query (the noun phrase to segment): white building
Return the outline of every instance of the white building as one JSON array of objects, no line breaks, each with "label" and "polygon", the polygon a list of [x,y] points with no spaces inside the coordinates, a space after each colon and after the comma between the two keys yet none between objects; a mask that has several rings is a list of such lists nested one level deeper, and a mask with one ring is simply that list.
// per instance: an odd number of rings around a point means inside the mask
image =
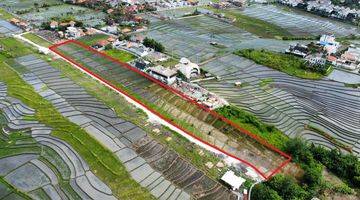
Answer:
[{"label": "white building", "polygon": [[199,66],[195,63],[192,63],[189,59],[185,58],[181,58],[179,64],[178,64],[174,67],[179,70],[182,74],[184,74],[186,78],[191,79],[189,78],[195,77],[199,75],[200,75],[200,70]]},{"label": "white building", "polygon": [[114,35],[118,34],[118,27],[116,26],[104,26],[106,27],[102,27],[101,30],[108,33],[112,34],[116,34]]},{"label": "white building", "polygon": [[340,45],[340,43],[335,41],[335,36],[331,35],[322,35],[318,43],[319,45],[323,46],[324,50],[329,54],[333,54],[336,53]]},{"label": "white building", "polygon": [[158,65],[158,66],[153,67],[149,68],[149,74],[160,81],[169,85],[173,84],[176,80],[177,72],[174,70]]},{"label": "white building", "polygon": [[77,27],[70,27],[72,26],[66,28],[68,29],[65,32],[65,37],[69,39],[75,39],[80,37],[84,35],[83,31],[79,29],[75,28]]},{"label": "white building", "polygon": [[225,182],[227,184],[231,186],[232,190],[239,190],[240,187],[246,180],[243,178],[236,176],[234,172],[230,170],[226,172],[221,178],[221,180]]}]

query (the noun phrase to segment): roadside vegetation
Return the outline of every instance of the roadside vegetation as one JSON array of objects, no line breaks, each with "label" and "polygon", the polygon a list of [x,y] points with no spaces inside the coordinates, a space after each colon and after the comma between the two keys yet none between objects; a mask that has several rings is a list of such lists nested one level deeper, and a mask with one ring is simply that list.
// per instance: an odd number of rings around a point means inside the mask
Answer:
[{"label": "roadside vegetation", "polygon": [[222,13],[227,17],[233,19],[235,19],[234,25],[249,32],[264,38],[272,38],[281,39],[284,37],[291,38],[293,35],[285,29],[282,28],[274,24],[258,19],[244,15],[235,10],[221,10],[213,8],[209,6],[205,8],[208,9],[217,14],[222,14]]},{"label": "roadside vegetation", "polygon": [[44,39],[33,33],[25,33],[27,34],[23,34],[22,36],[27,39],[41,46],[48,47],[52,45],[50,42]]},{"label": "roadside vegetation", "polygon": [[331,72],[333,68],[329,65],[321,66],[311,66],[307,64],[305,60],[299,58],[294,56],[276,52],[265,50],[246,49],[240,50],[235,52],[235,54],[252,60],[256,63],[262,65],[278,70],[287,74],[293,76],[306,79],[313,79],[315,80],[320,79],[327,75]]},{"label": "roadside vegetation", "polygon": [[[304,171],[304,173],[301,180],[296,180],[292,177],[287,175],[281,174],[275,176],[268,181],[255,186],[252,195],[252,199],[259,200],[278,200],[297,199],[302,200],[311,199],[315,197],[321,198],[326,196],[330,197],[337,194],[348,195],[353,195],[355,191],[348,186],[358,189],[360,185],[360,162],[355,155],[346,155],[342,154],[337,150],[328,150],[320,146],[316,146],[305,142],[299,138],[291,139],[286,143],[285,151],[291,155],[295,163],[299,164]],[[342,181],[335,183],[324,176],[324,170],[327,170],[339,177]]]},{"label": "roadside vegetation", "polygon": [[274,126],[265,124],[263,122],[253,115],[245,111],[244,111],[237,107],[233,106],[229,105],[231,106],[224,106],[215,110],[217,112],[237,124],[241,127],[244,128],[257,135],[264,139],[271,144],[280,149],[283,150],[285,149],[285,145],[289,138]]}]

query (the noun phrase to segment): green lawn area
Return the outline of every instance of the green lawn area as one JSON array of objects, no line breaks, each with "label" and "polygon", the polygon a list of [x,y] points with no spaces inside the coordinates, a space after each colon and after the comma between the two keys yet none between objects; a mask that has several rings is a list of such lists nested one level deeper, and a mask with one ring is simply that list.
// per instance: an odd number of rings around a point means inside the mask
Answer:
[{"label": "green lawn area", "polygon": [[95,44],[99,41],[101,40],[108,39],[109,37],[108,35],[102,34],[96,34],[92,35],[87,35],[80,38],[77,40],[89,46],[91,46]]},{"label": "green lawn area", "polygon": [[275,38],[280,39],[283,37],[292,37],[293,35],[285,29],[281,28],[281,27],[271,23],[258,19],[244,15],[235,10],[222,10],[213,8],[209,6],[205,8],[219,14],[222,13],[227,17],[232,19],[236,19],[235,23],[233,24],[240,28],[256,35],[265,38]]},{"label": "green lawn area", "polygon": [[300,78],[317,80],[322,78],[327,75],[331,72],[333,68],[328,65],[321,67],[311,67],[307,64],[306,64],[305,60],[299,58],[292,55],[265,50],[243,49],[245,50],[240,50],[235,52],[235,54],[252,60],[256,63],[262,65],[281,71],[289,75],[298,77]]},{"label": "green lawn area", "polygon": [[269,143],[282,150],[285,148],[285,145],[289,138],[279,130],[273,126],[265,124],[256,117],[248,112],[244,111],[237,107],[233,106],[229,105],[231,106],[226,106],[216,109],[216,113],[217,112],[225,117],[229,119],[243,128],[259,136],[265,140]]},{"label": "green lawn area", "polygon": [[137,57],[136,56],[126,51],[115,49],[112,49],[108,50],[103,51],[108,55],[119,60],[123,62],[128,62],[133,60]]},{"label": "green lawn area", "polygon": [[156,62],[156,64],[161,65],[165,67],[167,67],[171,68],[178,64],[179,63],[179,59],[175,59],[170,57],[168,60],[161,62]]},{"label": "green lawn area", "polygon": [[0,44],[4,49],[10,56],[15,57],[26,55],[34,52],[34,50],[25,44],[13,38],[0,38]]},{"label": "green lawn area", "polygon": [[0,17],[1,19],[10,20],[12,18],[14,18],[14,16],[6,11],[4,9],[0,8]]},{"label": "green lawn area", "polygon": [[[106,184],[110,187],[116,197],[120,199],[153,199],[153,197],[147,190],[143,188],[135,181],[131,177],[121,162],[116,156],[92,137],[80,127],[74,124],[60,114],[52,104],[36,93],[32,87],[22,80],[18,73],[11,68],[5,61],[9,59],[2,55],[0,55],[0,72],[0,81],[6,83],[8,91],[8,95],[18,99],[27,105],[36,110],[35,118],[40,122],[52,128],[52,135],[65,141],[71,145],[89,165],[91,170]],[[26,53],[32,53],[32,50],[18,41],[12,38],[0,39],[0,44],[6,44],[11,47],[15,44],[19,43],[17,48],[15,50],[14,54],[18,55],[22,55]],[[13,66],[14,62],[7,62],[12,64]]]},{"label": "green lawn area", "polygon": [[21,35],[25,38],[41,46],[48,47],[52,45],[53,44],[48,41],[40,37],[33,33],[27,33],[23,35]]}]

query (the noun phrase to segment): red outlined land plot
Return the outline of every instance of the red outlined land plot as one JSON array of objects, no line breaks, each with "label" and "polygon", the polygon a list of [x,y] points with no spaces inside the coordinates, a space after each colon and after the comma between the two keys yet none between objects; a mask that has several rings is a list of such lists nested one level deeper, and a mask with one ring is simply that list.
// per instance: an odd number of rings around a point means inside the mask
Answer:
[{"label": "red outlined land plot", "polygon": [[291,161],[291,157],[278,149],[263,139],[236,124],[214,111],[209,109],[190,98],[179,91],[161,82],[149,75],[133,67],[126,63],[121,62],[78,41],[73,40],[70,40],[51,46],[50,49],[91,76],[99,80],[114,90],[123,94],[144,107],[157,116],[200,142],[217,150],[237,160],[256,171],[262,178],[267,179],[279,172]]}]

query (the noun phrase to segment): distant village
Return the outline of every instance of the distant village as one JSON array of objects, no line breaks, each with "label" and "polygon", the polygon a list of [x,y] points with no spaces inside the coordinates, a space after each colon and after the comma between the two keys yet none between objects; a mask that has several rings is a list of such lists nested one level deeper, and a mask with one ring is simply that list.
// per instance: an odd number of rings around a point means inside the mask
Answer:
[{"label": "distant village", "polygon": [[331,35],[322,35],[320,39],[317,43],[312,42],[311,44],[303,45],[298,43],[290,46],[285,52],[302,58],[306,60],[310,66],[321,66],[330,65],[351,71],[360,73],[360,48],[356,47],[352,45],[342,45],[338,42],[336,40],[335,36]]},{"label": "distant village", "polygon": [[279,3],[289,6],[299,8],[307,11],[313,13],[323,16],[351,22],[357,25],[360,23],[360,10],[358,9],[352,8],[345,6],[335,5],[330,1],[332,0],[314,0],[310,1],[304,0],[279,0]]}]

